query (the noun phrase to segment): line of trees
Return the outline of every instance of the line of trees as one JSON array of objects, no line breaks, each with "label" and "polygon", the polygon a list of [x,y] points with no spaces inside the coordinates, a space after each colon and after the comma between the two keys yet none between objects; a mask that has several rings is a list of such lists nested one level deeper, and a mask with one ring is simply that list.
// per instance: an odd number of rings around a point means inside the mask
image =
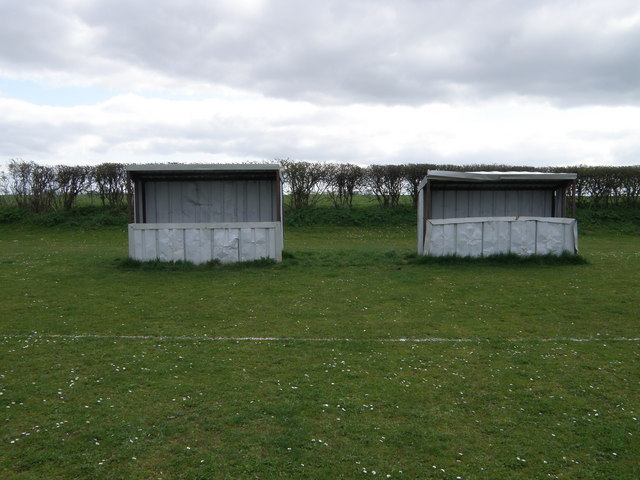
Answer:
[{"label": "line of trees", "polygon": [[38,213],[48,212],[54,210],[68,210],[73,207],[79,195],[84,194],[97,194],[104,206],[118,206],[122,204],[126,194],[126,173],[124,165],[116,163],[105,163],[95,166],[71,166],[65,165],[49,166],[18,160],[12,160],[8,166],[8,172],[0,174],[0,180],[3,194],[12,195],[19,208]]},{"label": "line of trees", "polygon": [[326,194],[337,208],[351,207],[354,194],[373,194],[382,208],[392,208],[398,206],[401,195],[409,195],[415,208],[417,204],[420,183],[429,170],[476,171],[531,171],[560,173],[565,172],[577,173],[576,198],[578,205],[583,206],[591,205],[595,206],[617,204],[640,206],[640,166],[618,167],[596,167],[586,166],[564,167],[547,167],[541,168],[525,166],[493,165],[480,164],[463,166],[434,164],[374,165],[363,168],[356,165],[346,164],[316,163],[287,160],[279,160],[283,167],[285,185],[290,193],[289,202],[290,207],[296,209],[315,204],[322,194]]},{"label": "line of trees", "polygon": [[[282,166],[285,191],[288,195],[288,208],[296,209],[315,205],[321,196],[326,196],[336,208],[351,208],[355,195],[364,194],[375,196],[381,208],[398,207],[401,195],[409,195],[416,206],[419,185],[429,169],[463,171],[513,171],[574,172],[578,174],[577,189],[577,201],[580,206],[622,204],[640,206],[640,166],[626,167],[593,167],[585,166],[554,168],[518,167],[506,165],[466,165],[462,166],[435,164],[373,165],[366,167],[350,164],[319,163],[279,159]],[[58,209],[71,210],[80,194],[96,194],[104,206],[118,206],[123,204],[127,191],[125,166],[118,163],[105,163],[95,166],[47,166],[20,160],[11,160],[6,173],[0,173],[0,193],[13,196],[18,207],[35,212],[45,212]]]}]

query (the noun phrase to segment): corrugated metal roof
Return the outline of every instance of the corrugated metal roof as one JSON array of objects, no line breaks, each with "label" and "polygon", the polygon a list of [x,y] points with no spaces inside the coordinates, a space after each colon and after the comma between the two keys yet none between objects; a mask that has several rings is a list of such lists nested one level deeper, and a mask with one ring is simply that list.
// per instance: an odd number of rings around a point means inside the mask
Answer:
[{"label": "corrugated metal roof", "polygon": [[488,172],[466,172],[439,170],[428,170],[427,175],[420,184],[420,188],[424,188],[427,181],[450,182],[463,182],[474,183],[491,182],[495,183],[506,182],[519,182],[517,183],[536,182],[569,182],[577,179],[577,173],[554,173],[523,171],[512,171],[502,172],[498,171]]},{"label": "corrugated metal roof", "polygon": [[514,171],[502,172],[498,171],[486,172],[464,172],[437,170],[428,170],[427,177],[431,179],[438,180],[473,181],[501,181],[524,180],[531,180],[535,181],[546,180],[554,181],[555,180],[572,180],[577,178],[577,173],[552,173],[524,171]]}]

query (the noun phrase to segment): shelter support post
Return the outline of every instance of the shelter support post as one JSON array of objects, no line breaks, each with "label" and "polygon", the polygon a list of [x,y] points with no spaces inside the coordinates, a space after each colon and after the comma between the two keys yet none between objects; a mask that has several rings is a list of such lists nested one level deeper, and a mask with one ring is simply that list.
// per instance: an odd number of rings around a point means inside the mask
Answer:
[{"label": "shelter support post", "polygon": [[281,195],[282,190],[280,173],[277,172],[275,177],[276,189],[277,194],[276,195],[276,219],[278,222],[282,222],[282,193]]},{"label": "shelter support post", "polygon": [[134,188],[134,199],[135,203],[134,216],[134,223],[142,223],[142,214],[141,216],[142,208],[142,201],[141,197],[143,193],[142,191],[141,180],[136,179],[133,186]]},{"label": "shelter support post", "polygon": [[427,222],[430,217],[429,213],[431,200],[431,185],[429,181],[427,181],[425,189],[424,203],[423,214],[423,239],[426,238]]},{"label": "shelter support post", "polygon": [[572,218],[575,218],[576,214],[576,196],[577,184],[577,180],[574,179],[572,183],[572,203],[571,214]]},{"label": "shelter support post", "polygon": [[133,212],[132,193],[131,176],[130,172],[127,171],[126,183],[127,189],[127,196],[128,218],[128,223],[133,223]]}]

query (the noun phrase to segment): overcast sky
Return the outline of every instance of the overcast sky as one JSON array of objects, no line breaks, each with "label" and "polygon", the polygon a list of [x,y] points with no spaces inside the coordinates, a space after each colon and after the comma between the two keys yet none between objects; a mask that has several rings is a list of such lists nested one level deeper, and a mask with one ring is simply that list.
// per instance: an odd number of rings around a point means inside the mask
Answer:
[{"label": "overcast sky", "polygon": [[0,166],[14,158],[49,164],[92,164],[104,162],[223,162],[268,161],[278,158],[349,163],[498,163],[535,166],[640,164],[640,2],[636,0],[361,0],[326,0],[319,2],[288,0],[0,0]]}]

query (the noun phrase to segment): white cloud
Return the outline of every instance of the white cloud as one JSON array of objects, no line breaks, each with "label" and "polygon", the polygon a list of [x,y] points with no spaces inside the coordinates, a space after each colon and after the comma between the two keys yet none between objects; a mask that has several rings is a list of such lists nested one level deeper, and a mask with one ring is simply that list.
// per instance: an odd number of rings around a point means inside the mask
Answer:
[{"label": "white cloud", "polygon": [[0,99],[0,108],[5,114],[0,120],[0,144],[0,151],[9,153],[7,158],[18,157],[48,163],[94,163],[102,161],[145,161],[162,158],[172,161],[257,161],[283,158],[360,163],[409,163],[416,162],[465,164],[473,162],[523,164],[538,166],[587,163],[616,164],[618,152],[640,152],[640,139],[633,125],[640,125],[640,107],[585,107],[560,110],[549,105],[513,98],[509,103],[493,101],[461,105],[433,104],[418,107],[374,105],[320,106],[309,103],[247,96],[243,99],[169,100],[127,94],[93,106],[63,107],[38,106],[14,100]]},{"label": "white cloud", "polygon": [[640,98],[639,72],[640,6],[636,1],[548,1],[532,2],[451,0],[447,2],[399,0],[297,2],[290,0],[224,2],[156,0],[153,4],[140,0],[118,0],[83,2],[58,0],[45,2],[7,2],[0,9],[3,18],[0,36],[0,67],[5,75],[45,75],[88,84],[130,89],[160,88],[209,91],[223,85],[282,98],[341,103],[366,102],[409,105],[511,94],[534,96],[569,105],[637,103]]}]

